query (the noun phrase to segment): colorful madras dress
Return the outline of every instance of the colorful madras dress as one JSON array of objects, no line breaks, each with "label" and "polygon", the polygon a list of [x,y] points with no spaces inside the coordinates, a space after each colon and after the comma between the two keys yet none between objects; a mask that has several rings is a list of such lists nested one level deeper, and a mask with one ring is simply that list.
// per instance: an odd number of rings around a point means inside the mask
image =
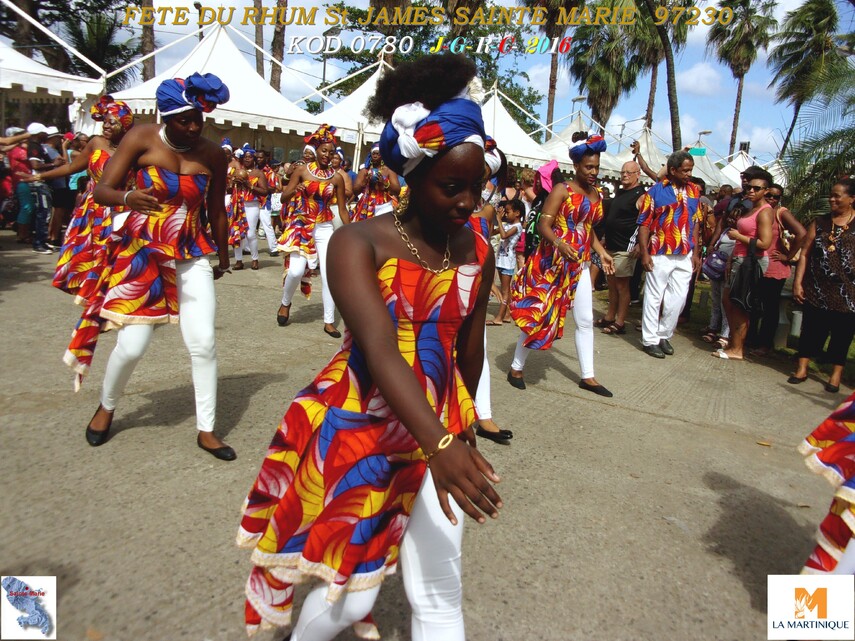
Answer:
[{"label": "colorful madras dress", "polygon": [[[329,598],[339,598],[343,592],[367,589],[377,585],[395,569],[400,542],[426,470],[421,449],[381,396],[367,371],[365,356],[346,328],[342,347],[309,386],[300,391],[279,425],[256,480],[246,500],[237,540],[241,547],[252,548],[253,569],[246,585],[245,617],[248,631],[290,624],[294,585],[316,576],[329,584]],[[490,248],[484,236],[475,232],[477,261],[436,275],[407,260],[394,258],[386,261],[377,273],[379,287],[396,329],[399,349],[419,380],[437,416],[451,433],[460,433],[475,420],[474,404],[456,364],[455,340],[460,327],[474,309],[483,265]],[[354,627],[361,638],[380,638],[369,617]]]},{"label": "colorful madras dress", "polygon": [[89,181],[80,206],[75,209],[65,235],[52,282],[53,286],[75,296],[78,304],[85,305],[97,284],[108,257],[109,251],[107,247],[112,231],[112,222],[111,211],[115,213],[125,210],[121,207],[107,208],[96,203],[93,196],[94,188],[100,180],[105,166],[111,156],[105,149],[96,149],[89,157],[87,169]]},{"label": "colorful madras dress", "polygon": [[80,385],[91,364],[99,333],[128,324],[177,323],[179,313],[176,280],[175,261],[200,257],[216,252],[216,246],[200,214],[204,206],[209,180],[206,174],[182,175],[159,167],[149,166],[138,170],[136,177],[137,189],[155,188],[150,194],[161,202],[160,211],[147,213],[131,211],[119,234],[114,234],[110,258],[101,275],[98,284],[87,301],[87,306],[74,332],[64,361],[77,372],[76,387]]},{"label": "colorful madras dress", "polygon": [[[232,188],[227,210],[229,226],[229,238],[228,242],[230,247],[239,247],[247,236],[249,228],[245,212],[245,189],[236,183]],[[227,175],[230,178],[235,174],[235,167],[229,167]]]},{"label": "colorful madras dress", "polygon": [[284,230],[277,243],[279,251],[298,254],[308,259],[310,268],[317,268],[318,261],[314,238],[314,224],[331,221],[333,216],[329,206],[335,194],[335,188],[331,180],[336,170],[328,170],[328,175],[317,174],[319,167],[315,161],[307,166],[311,178],[302,181],[286,205]]},{"label": "colorful madras dress", "polygon": [[392,203],[393,208],[397,203],[393,196],[389,190],[390,184],[390,178],[382,173],[379,168],[371,168],[368,183],[364,188],[352,215],[352,222],[356,222],[368,219],[373,217],[377,208],[388,203]]},{"label": "colorful madras dress", "polygon": [[572,304],[583,263],[591,259],[592,228],[603,218],[602,199],[593,204],[586,196],[574,192],[568,187],[569,196],[562,204],[553,222],[552,230],[555,235],[566,242],[580,254],[578,262],[571,262],[560,255],[553,244],[542,239],[527,261],[524,269],[518,272],[513,282],[510,309],[512,318],[527,335],[524,344],[527,348],[543,350],[549,349],[555,340],[562,338],[566,315]]},{"label": "colorful madras dress", "polygon": [[820,525],[817,537],[817,544],[801,573],[810,574],[832,573],[855,531],[855,392],[821,424],[799,445],[799,451],[805,456],[808,467],[828,480],[836,489],[828,514]]}]

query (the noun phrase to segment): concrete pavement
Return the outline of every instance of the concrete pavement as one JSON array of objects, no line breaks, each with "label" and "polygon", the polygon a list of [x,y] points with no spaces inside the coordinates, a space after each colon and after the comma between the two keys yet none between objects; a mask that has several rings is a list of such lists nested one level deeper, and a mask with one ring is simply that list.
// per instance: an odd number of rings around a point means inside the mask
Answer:
[{"label": "concrete pavement", "polygon": [[[506,504],[498,521],[481,526],[469,521],[464,544],[466,637],[471,641],[551,640],[640,641],[666,639],[765,640],[766,574],[799,572],[833,492],[826,482],[809,472],[794,448],[846,395],[828,395],[816,379],[796,387],[785,383],[788,364],[779,361],[730,363],[708,357],[709,347],[692,336],[675,336],[676,355],[660,362],[639,351],[639,333],[595,337],[597,377],[616,394],[609,400],[579,390],[571,318],[567,335],[551,352],[532,354],[526,369],[527,391],[517,391],[504,380],[518,332],[512,325],[487,329],[495,420],[516,433],[510,448],[483,441],[481,448],[504,478],[498,488]],[[233,546],[241,504],[286,405],[332,356],[337,343],[322,332],[320,295],[295,300],[291,326],[278,328],[274,319],[281,289],[281,261],[262,254],[262,270],[230,273],[217,283],[219,372],[218,431],[238,452],[238,461],[223,464],[197,448],[189,359],[176,327],[161,327],[116,413],[111,441],[97,449],[87,446],[82,431],[98,404],[99,387],[115,333],[102,336],[91,375],[77,395],[61,358],[79,310],[68,296],[50,287],[52,258],[33,254],[4,231],[0,235],[0,322],[4,331],[0,488],[0,574],[58,576],[59,639],[75,641],[242,640],[243,585],[250,567],[248,552]],[[393,576],[383,588],[375,613],[385,640],[409,640],[409,610],[400,580]],[[282,637],[262,632],[261,641]]]}]

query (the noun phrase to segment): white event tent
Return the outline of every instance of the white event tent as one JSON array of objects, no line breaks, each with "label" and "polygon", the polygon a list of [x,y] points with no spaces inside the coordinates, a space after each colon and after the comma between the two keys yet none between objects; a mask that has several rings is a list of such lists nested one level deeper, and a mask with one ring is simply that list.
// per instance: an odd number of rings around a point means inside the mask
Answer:
[{"label": "white event tent", "polygon": [[[278,130],[295,138],[313,132],[317,125],[315,117],[292,103],[274,89],[252,68],[226,31],[227,27],[219,25],[209,30],[205,36],[183,60],[146,82],[114,94],[114,98],[126,101],[137,116],[154,115],[156,111],[156,90],[162,81],[172,78],[184,78],[195,72],[217,74],[229,88],[230,100],[206,115],[206,127],[215,129],[219,136],[230,136],[235,147],[244,142],[240,130],[245,127],[259,131],[253,144],[258,144],[262,138],[270,140],[273,131]],[[295,140],[294,144],[303,145]]]},{"label": "white event tent", "polygon": [[[730,184],[727,178],[706,153],[706,149],[698,146],[690,148],[689,152],[692,156],[694,162],[693,175],[704,180],[706,184],[708,194],[716,190],[723,184]],[[703,149],[703,153],[697,150]]]},{"label": "white event tent", "polygon": [[741,186],[741,173],[748,167],[758,164],[754,158],[744,151],[740,150],[732,157],[730,161],[721,171],[727,180],[727,184],[737,187]]},{"label": "white event tent", "polygon": [[[560,131],[556,133],[546,142],[539,146],[553,159],[557,160],[562,170],[566,172],[572,172],[572,163],[569,159],[568,150],[573,145],[572,136],[574,132],[587,132],[591,134],[599,131],[599,125],[580,110],[572,114],[569,124]],[[619,178],[621,165],[616,156],[608,150],[600,155],[600,176],[614,179]],[[606,141],[609,145],[613,144],[607,139],[612,135],[607,133]]]},{"label": "white event tent", "polygon": [[[0,42],[0,92],[3,100],[36,102],[59,101],[72,103],[69,107],[69,119],[74,122],[81,104],[85,99],[97,97],[103,92],[104,84],[103,79],[96,79],[81,77],[53,70],[49,67],[27,57],[13,49],[10,45]],[[0,120],[6,111],[0,105]],[[5,122],[0,121],[0,130],[5,130]]]},{"label": "white event tent", "polygon": [[502,103],[497,89],[481,107],[486,133],[494,138],[498,146],[506,156],[509,163],[533,168],[537,168],[549,162],[552,158],[535,141],[526,134],[509,113]]},{"label": "white event tent", "polygon": [[[647,128],[643,128],[635,138],[639,143],[639,152],[651,170],[657,172],[667,163],[667,155],[660,150],[656,145],[651,130]],[[626,162],[635,159],[631,149],[627,148],[617,154],[617,159],[621,165]],[[651,184],[654,182],[642,172],[640,183]]]}]

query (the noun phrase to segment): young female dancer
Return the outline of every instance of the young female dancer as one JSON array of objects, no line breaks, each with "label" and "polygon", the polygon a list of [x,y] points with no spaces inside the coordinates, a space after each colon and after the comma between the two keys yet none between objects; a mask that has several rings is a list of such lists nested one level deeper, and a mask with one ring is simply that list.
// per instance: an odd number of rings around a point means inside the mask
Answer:
[{"label": "young female dancer", "polygon": [[[339,173],[329,165],[336,148],[335,129],[324,124],[311,136],[309,141],[315,150],[317,159],[307,164],[298,166],[292,173],[288,185],[282,190],[282,201],[291,200],[288,205],[290,209],[285,231],[279,239],[278,250],[290,254],[287,276],[284,283],[281,304],[277,312],[277,323],[284,327],[289,321],[292,298],[315,252],[320,267],[324,313],[324,332],[334,338],[341,338],[341,333],[335,328],[335,304],[328,285],[326,262],[328,244],[334,230],[333,215],[330,205],[334,196],[337,203],[346,203],[344,180]],[[339,215],[343,223],[350,223],[345,209],[344,216]]]},{"label": "young female dancer", "polygon": [[[225,206],[226,159],[218,144],[201,137],[203,115],[229,99],[229,91],[216,75],[195,73],[186,79],[167,79],[156,89],[157,106],[164,123],[137,126],[125,137],[102,176],[94,194],[96,202],[106,206],[125,205],[130,211],[101,282],[100,299],[92,303],[96,308],[92,349],[99,328],[119,328],[116,346],[107,364],[99,407],[86,430],[87,442],[95,447],[106,442],[115,409],[132,372],[147,349],[156,324],[179,322],[184,341],[190,353],[195,394],[199,446],[224,461],[236,458],[235,452],[213,434],[216,406],[217,370],[214,328],[216,302],[213,282],[229,268]],[[136,190],[125,190],[124,178],[132,168],[136,176]],[[219,265],[212,269],[207,255],[218,252]],[[201,215],[204,208],[211,232]]]},{"label": "young female dancer", "polygon": [[555,340],[562,337],[566,313],[571,305],[576,325],[575,340],[581,371],[579,387],[610,398],[613,394],[595,380],[593,362],[593,310],[589,266],[592,250],[600,256],[606,274],[613,273],[613,259],[604,249],[592,229],[603,217],[602,200],[596,182],[599,170],[600,153],[606,150],[606,144],[602,136],[582,134],[582,140],[570,148],[569,154],[574,166],[574,180],[554,186],[545,203],[538,225],[541,241],[526,263],[526,269],[515,276],[510,313],[521,330],[508,378],[510,385],[524,390],[523,369],[530,349],[547,350]]},{"label": "young female dancer", "polygon": [[363,638],[378,638],[369,617],[383,579],[401,559],[407,596],[413,608],[412,637],[413,641],[464,641],[461,570],[462,512],[481,522],[497,515],[502,502],[489,482],[500,480],[475,447],[471,427],[475,419],[472,398],[483,365],[483,333],[494,262],[487,238],[467,222],[477,204],[485,171],[483,148],[485,134],[479,106],[462,94],[475,72],[474,64],[462,56],[440,55],[402,64],[382,78],[368,107],[376,117],[388,120],[380,142],[387,165],[406,176],[412,194],[397,212],[343,228],[332,237],[329,263],[331,289],[347,326],[344,345],[310,385],[300,392],[280,423],[244,509],[238,543],[253,549],[254,568],[246,586],[246,622],[249,630],[290,624],[294,584],[315,576],[326,582],[308,595],[291,636],[291,641],[327,641],[352,624]]},{"label": "young female dancer", "polygon": [[353,222],[364,220],[380,214],[391,212],[397,202],[395,198],[400,192],[400,186],[397,174],[384,165],[379,144],[375,144],[371,149],[370,155],[365,165],[359,172],[353,184],[353,191],[360,195],[355,209],[353,213]]}]

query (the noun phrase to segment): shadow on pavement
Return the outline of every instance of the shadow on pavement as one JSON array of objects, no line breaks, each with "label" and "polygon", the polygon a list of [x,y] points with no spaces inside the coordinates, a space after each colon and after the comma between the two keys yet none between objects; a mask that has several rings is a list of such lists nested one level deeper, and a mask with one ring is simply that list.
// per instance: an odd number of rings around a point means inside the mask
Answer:
[{"label": "shadow on pavement", "polygon": [[[126,430],[180,423],[195,417],[194,389],[192,383],[167,389],[162,389],[139,395],[147,400],[146,404],[125,414],[118,406],[112,430],[113,436]],[[220,438],[226,438],[239,423],[255,395],[267,386],[283,381],[287,378],[286,374],[255,373],[222,377],[218,378],[216,433]]]},{"label": "shadow on pavement", "polygon": [[710,552],[727,559],[731,562],[734,575],[739,578],[750,597],[753,609],[764,613],[767,609],[767,574],[798,574],[814,546],[815,525],[800,525],[788,512],[796,506],[749,486],[744,485],[729,476],[715,472],[709,472],[704,477],[704,483],[719,494],[720,517],[703,538]]}]

